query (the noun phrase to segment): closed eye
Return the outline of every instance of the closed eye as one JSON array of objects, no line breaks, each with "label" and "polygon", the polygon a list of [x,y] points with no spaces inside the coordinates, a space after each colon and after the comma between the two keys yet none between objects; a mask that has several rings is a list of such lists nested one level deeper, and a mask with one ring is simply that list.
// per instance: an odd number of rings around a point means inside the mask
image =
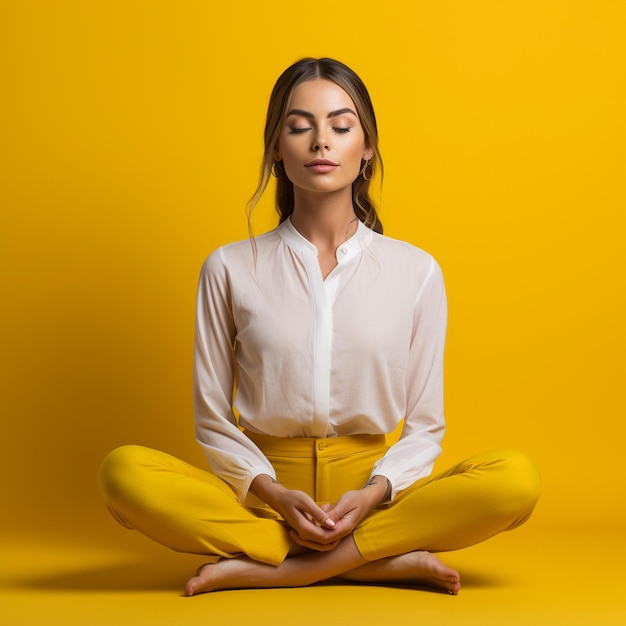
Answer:
[{"label": "closed eye", "polygon": [[351,132],[352,129],[350,128],[340,128],[336,127],[332,129],[338,133],[346,133]]},{"label": "closed eye", "polygon": [[290,134],[296,134],[303,133],[312,129],[309,127],[304,128],[298,127],[290,127]]}]

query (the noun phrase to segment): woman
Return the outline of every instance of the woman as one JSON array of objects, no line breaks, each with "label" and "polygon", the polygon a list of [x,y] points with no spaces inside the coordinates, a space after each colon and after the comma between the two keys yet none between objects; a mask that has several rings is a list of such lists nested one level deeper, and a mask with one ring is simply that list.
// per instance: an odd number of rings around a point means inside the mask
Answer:
[{"label": "woman", "polygon": [[[530,515],[540,492],[537,470],[523,454],[507,450],[479,454],[434,477],[430,475],[444,433],[442,374],[447,306],[440,269],[432,257],[411,245],[385,237],[368,189],[371,178],[381,166],[374,112],[365,85],[348,67],[332,59],[304,59],[292,65],[279,77],[271,96],[265,131],[265,154],[260,183],[251,205],[262,195],[271,173],[276,176],[280,227],[262,236],[219,248],[206,260],[199,282],[195,351],[196,433],[212,471],[196,469],[166,454],[133,445],[113,451],[102,464],[101,479],[108,506],[119,521],[176,550],[206,555],[211,559],[185,584],[186,595],[227,588],[301,586],[334,577],[355,581],[410,582],[458,593],[460,577],[432,553],[460,549],[522,524]],[[400,440],[387,450],[384,438],[404,419]]]}]

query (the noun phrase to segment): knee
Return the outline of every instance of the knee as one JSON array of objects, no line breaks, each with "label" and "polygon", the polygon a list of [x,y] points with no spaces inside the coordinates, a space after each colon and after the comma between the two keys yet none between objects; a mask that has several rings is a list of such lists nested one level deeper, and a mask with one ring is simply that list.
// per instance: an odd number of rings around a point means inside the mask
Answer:
[{"label": "knee", "polygon": [[100,467],[98,477],[102,492],[108,502],[118,500],[131,490],[133,484],[137,484],[137,474],[141,467],[143,458],[147,449],[136,445],[125,445],[110,452],[104,459]]},{"label": "knee", "polygon": [[525,454],[516,450],[505,449],[497,451],[499,459],[497,465],[500,471],[499,483],[501,500],[502,505],[507,507],[521,519],[526,519],[533,510],[541,494],[541,479],[539,471],[534,462]]}]

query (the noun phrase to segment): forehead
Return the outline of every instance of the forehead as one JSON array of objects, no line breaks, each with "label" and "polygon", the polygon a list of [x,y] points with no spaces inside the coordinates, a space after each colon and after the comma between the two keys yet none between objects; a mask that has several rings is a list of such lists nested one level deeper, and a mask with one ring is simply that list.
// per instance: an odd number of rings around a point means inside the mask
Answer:
[{"label": "forehead", "polygon": [[357,110],[352,99],[345,90],[335,83],[331,81],[323,79],[316,79],[303,82],[296,86],[292,92],[289,104],[289,108],[296,108],[314,112],[325,113],[347,107],[355,111]]}]

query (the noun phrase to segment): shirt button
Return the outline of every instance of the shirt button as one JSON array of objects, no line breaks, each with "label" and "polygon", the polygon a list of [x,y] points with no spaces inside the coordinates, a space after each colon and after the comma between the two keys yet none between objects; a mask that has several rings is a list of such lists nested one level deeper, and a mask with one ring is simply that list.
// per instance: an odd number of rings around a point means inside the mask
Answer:
[{"label": "shirt button", "polygon": [[340,252],[344,255],[348,254],[348,248],[346,247],[342,247],[341,249],[340,247]]},{"label": "shirt button", "polygon": [[326,449],[327,445],[327,444],[323,442],[319,442],[321,443],[318,443],[318,450],[322,451],[322,450]]}]

